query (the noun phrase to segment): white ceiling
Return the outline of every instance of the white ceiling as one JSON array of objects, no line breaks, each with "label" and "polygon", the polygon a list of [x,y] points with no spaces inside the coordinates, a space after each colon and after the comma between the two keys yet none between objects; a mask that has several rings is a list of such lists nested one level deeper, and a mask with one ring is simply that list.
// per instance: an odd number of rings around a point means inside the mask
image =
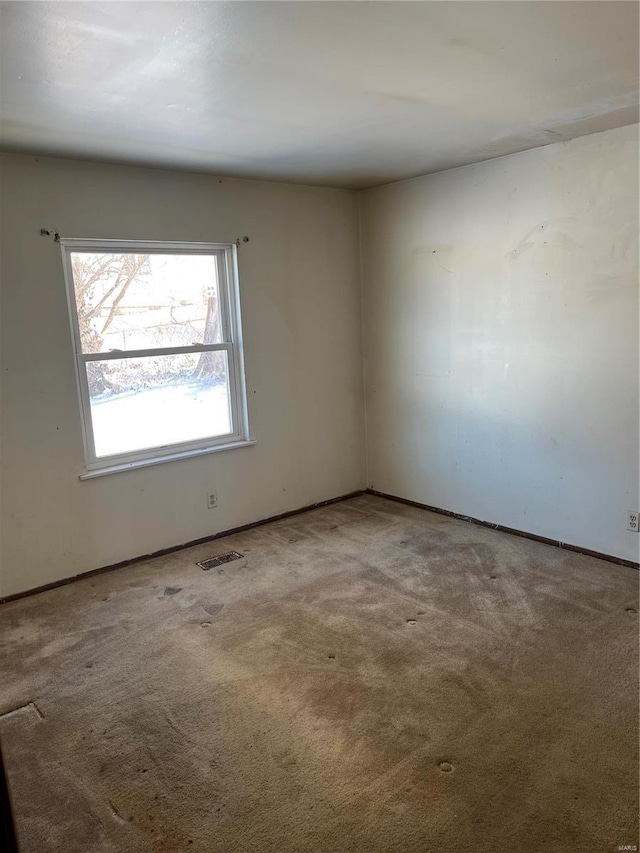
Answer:
[{"label": "white ceiling", "polygon": [[214,172],[220,174],[362,188],[460,165],[638,121],[638,4],[634,2],[481,2],[4,2],[0,4],[2,146],[6,149]]}]

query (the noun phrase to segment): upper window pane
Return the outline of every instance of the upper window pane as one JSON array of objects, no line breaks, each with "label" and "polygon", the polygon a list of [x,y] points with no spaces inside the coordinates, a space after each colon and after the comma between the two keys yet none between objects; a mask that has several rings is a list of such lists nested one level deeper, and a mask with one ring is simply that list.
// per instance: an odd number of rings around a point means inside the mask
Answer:
[{"label": "upper window pane", "polygon": [[86,353],[147,349],[223,342],[216,255],[178,254],[147,254],[71,251],[71,260],[82,351]]}]

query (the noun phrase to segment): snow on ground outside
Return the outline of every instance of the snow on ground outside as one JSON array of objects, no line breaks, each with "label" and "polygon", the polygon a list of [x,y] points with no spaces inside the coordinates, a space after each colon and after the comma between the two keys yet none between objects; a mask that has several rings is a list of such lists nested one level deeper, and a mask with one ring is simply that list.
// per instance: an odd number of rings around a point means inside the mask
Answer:
[{"label": "snow on ground outside", "polygon": [[194,382],[188,384],[172,385],[116,395],[96,397],[91,400],[92,418],[97,457],[100,457],[227,434],[231,432],[228,390],[224,383],[215,385]]}]

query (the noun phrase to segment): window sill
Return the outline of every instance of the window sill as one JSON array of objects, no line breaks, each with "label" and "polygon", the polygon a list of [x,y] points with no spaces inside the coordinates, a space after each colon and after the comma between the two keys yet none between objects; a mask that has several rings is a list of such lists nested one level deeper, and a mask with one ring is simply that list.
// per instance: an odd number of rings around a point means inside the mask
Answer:
[{"label": "window sill", "polygon": [[139,469],[174,461],[192,458],[217,452],[255,445],[255,440],[249,439],[203,448],[182,451],[177,453],[107,466],[83,472],[77,477],[83,481],[121,472]]}]

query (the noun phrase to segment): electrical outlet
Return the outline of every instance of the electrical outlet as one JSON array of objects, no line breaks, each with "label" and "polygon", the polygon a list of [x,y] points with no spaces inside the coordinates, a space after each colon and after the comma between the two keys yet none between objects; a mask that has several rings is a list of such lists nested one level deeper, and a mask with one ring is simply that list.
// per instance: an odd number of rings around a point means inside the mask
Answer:
[{"label": "electrical outlet", "polygon": [[218,504],[217,499],[217,492],[209,492],[207,495],[207,505],[208,509],[216,508]]},{"label": "electrical outlet", "polygon": [[639,529],[639,513],[636,511],[628,511],[628,515],[627,530],[632,531],[636,533],[640,532]]}]

